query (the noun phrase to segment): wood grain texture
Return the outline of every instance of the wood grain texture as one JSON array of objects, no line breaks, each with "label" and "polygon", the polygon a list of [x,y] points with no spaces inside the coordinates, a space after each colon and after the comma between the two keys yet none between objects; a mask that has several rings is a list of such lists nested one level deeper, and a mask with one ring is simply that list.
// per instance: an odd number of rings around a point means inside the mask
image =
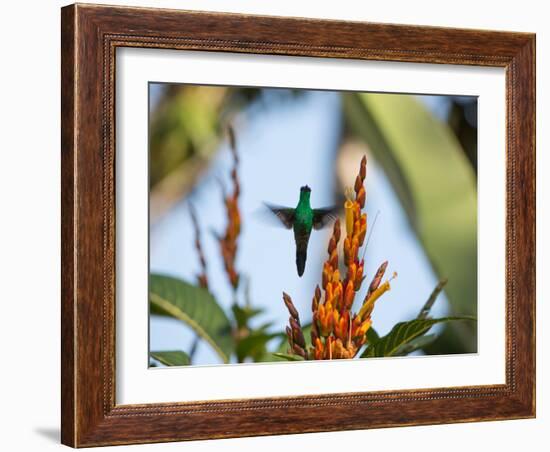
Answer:
[{"label": "wood grain texture", "polygon": [[[535,409],[535,38],[532,34],[254,16],[74,4],[62,9],[62,410],[62,443],[75,447],[338,430],[534,417]],[[116,47],[142,47],[450,64],[506,67],[507,130],[506,307],[506,381],[505,385],[204,402],[116,406],[115,401],[115,210],[114,75]]]},{"label": "wood grain texture", "polygon": [[75,444],[74,432],[76,388],[74,384],[75,368],[74,363],[75,325],[73,320],[75,314],[74,277],[74,252],[75,248],[74,231],[75,222],[74,211],[74,151],[75,109],[74,100],[75,66],[74,52],[75,46],[74,33],[74,9],[62,9],[62,21],[61,40],[63,44],[61,53],[62,91],[61,105],[62,115],[61,148],[61,199],[62,231],[61,250],[62,262],[61,301],[62,305],[61,314],[61,341],[62,345],[61,376],[61,388],[62,392],[61,409],[63,414],[62,443],[67,444]]}]

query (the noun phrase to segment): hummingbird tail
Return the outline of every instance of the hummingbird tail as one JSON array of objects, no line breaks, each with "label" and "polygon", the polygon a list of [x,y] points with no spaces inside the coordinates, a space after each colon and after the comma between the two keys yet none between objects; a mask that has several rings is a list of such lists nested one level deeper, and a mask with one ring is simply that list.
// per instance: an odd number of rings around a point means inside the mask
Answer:
[{"label": "hummingbird tail", "polygon": [[296,263],[298,275],[301,277],[304,273],[307,256],[307,249],[297,249],[296,254]]}]

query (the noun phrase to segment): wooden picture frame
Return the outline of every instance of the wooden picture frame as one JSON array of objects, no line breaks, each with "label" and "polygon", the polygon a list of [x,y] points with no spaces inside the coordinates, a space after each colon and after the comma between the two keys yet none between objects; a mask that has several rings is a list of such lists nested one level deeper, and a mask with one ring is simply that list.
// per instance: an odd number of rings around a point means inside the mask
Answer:
[{"label": "wooden picture frame", "polygon": [[[62,8],[62,368],[62,443],[76,447],[342,430],[535,417],[535,34],[427,27],[195,12],[156,9],[77,5]],[[115,401],[115,114],[115,51],[119,46],[245,53],[502,67],[506,70],[506,381],[500,385],[317,395],[309,396],[116,406]],[[331,416],[324,415],[327,407],[331,407]]]}]

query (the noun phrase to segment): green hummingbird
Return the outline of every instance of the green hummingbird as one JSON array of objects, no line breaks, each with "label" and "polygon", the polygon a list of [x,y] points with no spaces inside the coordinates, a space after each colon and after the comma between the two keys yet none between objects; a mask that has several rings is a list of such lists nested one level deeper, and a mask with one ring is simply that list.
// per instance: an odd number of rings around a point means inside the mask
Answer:
[{"label": "green hummingbird", "polygon": [[301,187],[299,201],[296,208],[291,208],[272,205],[265,203],[269,210],[276,215],[283,225],[288,229],[293,229],[296,246],[296,263],[298,275],[301,277],[304,273],[307,256],[307,249],[312,229],[318,230],[321,229],[337,218],[337,210],[335,207],[312,209],[310,202],[311,189],[307,185]]}]

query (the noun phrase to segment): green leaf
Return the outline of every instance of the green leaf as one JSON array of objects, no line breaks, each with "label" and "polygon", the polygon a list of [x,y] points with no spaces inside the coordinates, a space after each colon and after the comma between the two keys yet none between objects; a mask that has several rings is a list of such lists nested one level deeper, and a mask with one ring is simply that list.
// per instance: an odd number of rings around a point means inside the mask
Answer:
[{"label": "green leaf", "polygon": [[[450,127],[433,116],[414,96],[367,93],[345,93],[343,97],[344,112],[356,136],[362,138],[388,177],[438,277],[450,279],[445,290],[453,311],[474,316],[477,311],[477,182],[474,169]],[[477,330],[464,325],[458,328],[451,324],[463,352],[475,351]]]},{"label": "green leaf", "polygon": [[232,327],[228,318],[213,296],[206,290],[192,285],[179,279],[165,275],[151,274],[149,280],[150,313],[169,316],[180,320],[193,329],[196,334],[211,345],[225,363],[229,362],[229,358],[234,349],[234,343],[231,333]]},{"label": "green leaf", "polygon": [[233,304],[231,308],[238,328],[243,328],[247,327],[250,320],[254,317],[262,313],[264,309],[257,308],[253,308],[247,305],[243,306],[239,306],[238,304]]},{"label": "green leaf", "polygon": [[248,336],[238,341],[236,348],[236,353],[240,362],[244,361],[245,358],[250,357],[255,362],[265,361],[264,357],[267,353],[267,349],[266,346],[268,342],[277,337],[281,337],[279,333],[266,333],[260,330],[252,330]]},{"label": "green leaf", "polygon": [[185,352],[177,350],[179,351],[157,351],[149,353],[152,358],[167,366],[184,366],[190,364],[190,358]]},{"label": "green leaf", "polygon": [[285,353],[274,352],[273,355],[278,358],[289,361],[304,361],[304,358],[298,355],[289,354]]},{"label": "green leaf", "polygon": [[370,327],[367,331],[366,335],[368,344],[372,345],[380,340],[380,337],[374,328]]},{"label": "green leaf", "polygon": [[403,345],[399,347],[394,354],[394,356],[405,356],[416,351],[421,349],[433,343],[437,339],[437,335],[433,334],[429,334],[431,335],[426,335],[420,336]]},{"label": "green leaf", "polygon": [[417,319],[405,322],[397,323],[388,334],[371,346],[369,346],[361,356],[362,358],[369,357],[382,357],[395,356],[399,352],[400,348],[427,332],[433,325],[458,320],[475,320],[475,318],[467,316],[448,317],[435,319]]}]

